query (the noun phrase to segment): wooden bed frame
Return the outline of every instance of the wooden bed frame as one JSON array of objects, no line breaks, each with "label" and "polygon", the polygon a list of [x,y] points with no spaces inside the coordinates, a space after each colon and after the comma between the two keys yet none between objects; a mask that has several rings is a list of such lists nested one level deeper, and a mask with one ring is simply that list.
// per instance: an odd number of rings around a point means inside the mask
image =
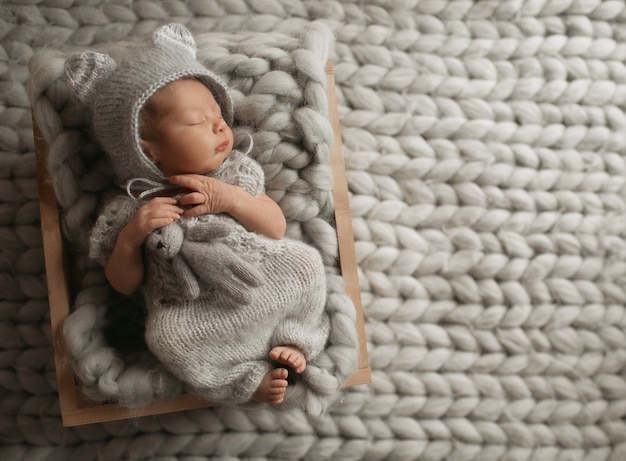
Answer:
[{"label": "wooden bed frame", "polygon": [[[138,409],[131,409],[115,404],[102,404],[89,400],[81,391],[76,381],[62,336],[62,324],[70,312],[71,299],[67,264],[59,224],[57,203],[46,166],[48,147],[40,132],[37,122],[33,119],[41,220],[50,312],[50,317],[60,406],[63,426],[72,426],[208,407],[218,405],[196,396],[184,394],[172,399],[154,401]],[[331,154],[331,166],[333,173],[333,190],[341,272],[345,282],[346,290],[357,310],[357,332],[359,340],[359,360],[356,370],[346,383],[346,387],[370,383],[371,373],[368,361],[363,316],[358,278],[344,161],[343,157],[333,69],[330,60],[325,67],[327,82],[327,94],[329,105],[329,119],[333,129],[334,139]]]}]

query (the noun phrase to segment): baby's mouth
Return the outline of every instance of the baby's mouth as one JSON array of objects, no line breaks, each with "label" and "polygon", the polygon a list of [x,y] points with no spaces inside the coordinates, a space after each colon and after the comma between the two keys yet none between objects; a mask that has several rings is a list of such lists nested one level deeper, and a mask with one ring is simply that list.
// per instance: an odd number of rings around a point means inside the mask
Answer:
[{"label": "baby's mouth", "polygon": [[216,151],[216,152],[220,153],[224,151],[228,148],[229,143],[228,139],[217,146]]}]

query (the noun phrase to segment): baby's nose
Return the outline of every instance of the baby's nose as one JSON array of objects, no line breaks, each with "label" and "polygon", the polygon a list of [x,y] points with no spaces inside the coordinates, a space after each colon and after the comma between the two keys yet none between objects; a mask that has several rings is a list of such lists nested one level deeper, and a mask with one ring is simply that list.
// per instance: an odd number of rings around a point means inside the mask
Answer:
[{"label": "baby's nose", "polygon": [[220,118],[218,119],[217,119],[213,126],[215,132],[218,133],[224,131],[225,127],[226,129],[226,124],[224,120],[225,119]]}]

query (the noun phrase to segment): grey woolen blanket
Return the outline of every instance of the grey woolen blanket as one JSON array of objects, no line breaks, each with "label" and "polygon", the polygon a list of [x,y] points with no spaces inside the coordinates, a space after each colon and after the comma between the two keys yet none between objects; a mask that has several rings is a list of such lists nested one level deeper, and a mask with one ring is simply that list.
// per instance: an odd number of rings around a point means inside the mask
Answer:
[{"label": "grey woolen blanket", "polygon": [[[620,460],[626,458],[625,391],[625,205],[624,26],[625,4],[620,1],[433,1],[417,0],[309,1],[247,0],[131,1],[6,1],[0,5],[0,223],[0,403],[0,453],[5,460],[333,459],[352,460]],[[149,32],[175,18],[186,23],[193,32],[292,31],[320,19],[333,31],[335,75],[373,383],[345,391],[322,419],[309,418],[297,410],[285,412],[208,409],[72,429],[61,428],[50,340],[27,82],[27,61],[34,51],[47,47],[95,45]]]}]

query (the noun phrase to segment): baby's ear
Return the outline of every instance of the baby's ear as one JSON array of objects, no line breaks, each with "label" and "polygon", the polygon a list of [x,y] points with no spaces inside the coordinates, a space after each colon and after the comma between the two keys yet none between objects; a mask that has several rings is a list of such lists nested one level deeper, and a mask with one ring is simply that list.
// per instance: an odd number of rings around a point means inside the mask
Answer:
[{"label": "baby's ear", "polygon": [[174,23],[160,27],[156,30],[153,37],[154,43],[159,46],[165,48],[175,48],[183,51],[190,55],[194,60],[196,57],[196,43],[194,38],[190,31],[184,26],[180,24]]},{"label": "baby's ear", "polygon": [[89,51],[72,57],[67,60],[65,67],[66,80],[69,86],[81,101],[86,101],[90,99],[99,83],[108,77],[114,71],[117,66],[116,62],[109,56],[101,53]]},{"label": "baby's ear", "polygon": [[155,154],[155,152],[153,149],[153,144],[151,141],[141,138],[139,140],[140,147],[147,158],[151,161],[156,164],[156,163],[158,159]]}]

